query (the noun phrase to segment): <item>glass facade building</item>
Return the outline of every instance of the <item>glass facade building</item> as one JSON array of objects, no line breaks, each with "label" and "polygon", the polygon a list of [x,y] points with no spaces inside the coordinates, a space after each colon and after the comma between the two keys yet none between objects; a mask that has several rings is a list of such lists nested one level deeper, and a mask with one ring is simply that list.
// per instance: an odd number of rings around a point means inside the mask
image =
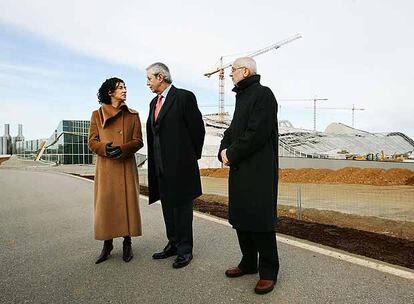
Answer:
[{"label": "glass facade building", "polygon": [[[41,160],[60,164],[93,164],[93,154],[88,147],[88,131],[90,122],[85,120],[62,120],[56,129],[48,139],[41,157]],[[26,141],[19,144],[18,155],[22,157],[30,158],[34,159],[41,149],[41,145],[39,144],[32,148],[28,143],[34,141]],[[30,147],[30,151],[26,148]],[[31,155],[31,158],[26,156]]]}]

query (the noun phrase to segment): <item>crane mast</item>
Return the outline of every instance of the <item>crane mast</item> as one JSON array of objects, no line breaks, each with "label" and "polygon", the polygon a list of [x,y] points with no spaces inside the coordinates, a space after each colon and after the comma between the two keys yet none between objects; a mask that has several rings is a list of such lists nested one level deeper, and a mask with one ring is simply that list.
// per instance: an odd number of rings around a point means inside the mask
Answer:
[{"label": "crane mast", "polygon": [[317,98],[316,96],[313,98],[293,98],[283,99],[281,100],[288,101],[313,101],[313,131],[316,132],[317,123],[317,102],[320,101],[326,101],[329,99],[325,98]]},{"label": "crane mast", "polygon": [[[225,91],[224,68],[219,71],[219,121],[222,122],[224,121],[225,107],[224,99]],[[222,66],[223,62],[223,57],[221,57],[220,60],[220,66]]]},{"label": "crane mast", "polygon": [[355,107],[354,103],[353,106],[351,110],[352,110],[352,128],[355,128],[354,124],[355,120],[355,112],[356,110],[361,111],[366,110],[363,108],[355,108]]}]

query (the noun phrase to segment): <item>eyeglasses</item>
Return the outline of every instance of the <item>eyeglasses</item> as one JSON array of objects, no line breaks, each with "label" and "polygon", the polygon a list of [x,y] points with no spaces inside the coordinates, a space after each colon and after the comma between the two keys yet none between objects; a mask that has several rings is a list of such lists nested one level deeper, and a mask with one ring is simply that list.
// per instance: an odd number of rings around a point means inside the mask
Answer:
[{"label": "eyeglasses", "polygon": [[247,67],[245,67],[241,66],[243,67],[239,67],[235,68],[233,67],[232,66],[231,71],[233,74],[236,70],[240,69],[243,69]]}]

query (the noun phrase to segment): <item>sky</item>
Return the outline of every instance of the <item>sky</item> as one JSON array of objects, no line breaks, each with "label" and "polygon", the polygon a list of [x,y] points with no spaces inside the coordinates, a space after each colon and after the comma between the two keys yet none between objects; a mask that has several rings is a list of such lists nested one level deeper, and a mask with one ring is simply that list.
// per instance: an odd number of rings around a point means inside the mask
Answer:
[{"label": "sky", "polygon": [[[155,1],[149,2],[125,0],[121,1],[93,0],[86,1],[20,0],[0,0],[0,134],[3,134],[3,124],[10,123],[11,135],[17,135],[17,125],[22,122],[25,139],[48,138],[62,119],[90,119],[91,112],[99,107],[95,94],[104,80],[113,76],[123,78],[128,88],[128,105],[139,111],[142,122],[146,120],[150,101],[153,95],[146,86],[146,66],[159,60],[169,66],[175,86],[191,90],[196,94],[200,110],[204,113],[218,112],[218,75],[207,78],[203,74],[215,68],[220,57],[224,55],[224,62],[231,62],[238,57],[299,34],[302,38],[255,58],[262,83],[272,89],[280,105],[279,119],[287,119],[296,127],[313,129],[313,98],[328,98],[317,103],[317,129],[322,131],[332,122],[341,122],[351,126],[351,110],[323,109],[328,108],[364,108],[355,112],[355,128],[374,132],[400,131],[414,138],[414,125],[411,118],[414,108],[414,37],[412,33],[414,4],[410,1],[359,0],[225,1]],[[234,95],[231,91],[232,83],[227,69],[225,92],[226,109],[231,115],[234,110]]]}]

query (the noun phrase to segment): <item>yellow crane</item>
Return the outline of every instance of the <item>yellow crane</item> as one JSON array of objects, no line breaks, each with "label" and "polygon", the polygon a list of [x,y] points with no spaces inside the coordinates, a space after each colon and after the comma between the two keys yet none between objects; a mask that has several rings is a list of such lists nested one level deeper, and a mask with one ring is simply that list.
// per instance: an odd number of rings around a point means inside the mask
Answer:
[{"label": "yellow crane", "polygon": [[[219,118],[220,122],[223,122],[224,118],[225,109],[224,94],[225,83],[224,78],[224,70],[231,67],[232,63],[223,64],[223,56],[221,56],[219,62],[219,66],[212,71],[203,75],[209,78],[214,74],[219,73]],[[264,48],[258,50],[246,55],[250,57],[255,57],[270,51],[272,50],[276,50],[282,46],[293,41],[298,39],[302,37],[299,33],[295,35],[286,39]]]}]

